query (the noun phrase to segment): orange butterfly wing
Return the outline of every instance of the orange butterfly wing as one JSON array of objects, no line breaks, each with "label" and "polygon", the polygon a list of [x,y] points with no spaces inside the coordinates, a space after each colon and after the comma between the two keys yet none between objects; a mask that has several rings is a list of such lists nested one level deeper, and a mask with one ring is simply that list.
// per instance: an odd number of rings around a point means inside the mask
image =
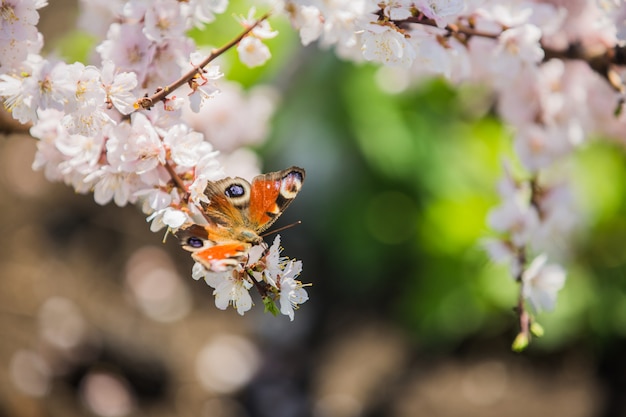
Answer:
[{"label": "orange butterfly wing", "polygon": [[228,178],[208,183],[205,192],[210,202],[201,206],[209,223],[205,225],[190,224],[182,227],[176,234],[184,248],[192,253],[192,258],[211,271],[220,271],[238,264],[252,245],[261,243],[262,239],[259,234],[273,224],[295,197],[301,188],[306,173],[301,168],[293,167],[285,170],[261,175],[254,178],[252,184],[241,178]]},{"label": "orange butterfly wing", "polygon": [[300,190],[304,180],[305,172],[302,168],[292,167],[285,170],[266,174],[255,177],[251,185],[250,201],[248,215],[250,226],[255,229],[257,233],[262,232],[272,225],[294,199]]},{"label": "orange butterfly wing", "polygon": [[203,265],[208,271],[222,271],[230,267],[235,267],[244,256],[251,245],[249,243],[232,240],[227,233],[223,233],[219,236],[215,233],[221,230],[212,225],[206,225],[190,224],[181,228],[176,234],[183,248],[191,253],[192,258]]}]

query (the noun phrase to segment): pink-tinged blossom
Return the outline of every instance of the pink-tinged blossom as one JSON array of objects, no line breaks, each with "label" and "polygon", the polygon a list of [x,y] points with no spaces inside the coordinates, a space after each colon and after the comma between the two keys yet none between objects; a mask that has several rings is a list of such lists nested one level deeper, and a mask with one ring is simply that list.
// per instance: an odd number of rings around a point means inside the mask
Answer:
[{"label": "pink-tinged blossom", "polygon": [[145,16],[147,9],[149,6],[150,2],[146,0],[126,0],[122,6],[121,14],[127,22],[135,23],[139,23]]},{"label": "pink-tinged blossom", "polygon": [[268,87],[258,86],[245,91],[238,83],[224,81],[220,83],[220,94],[211,99],[205,101],[197,113],[184,108],[182,117],[193,129],[203,133],[205,138],[217,149],[223,152],[231,152],[243,146],[259,144],[267,137],[271,118],[274,113],[278,100],[276,91]]},{"label": "pink-tinged blossom", "polygon": [[[275,37],[278,35],[278,31],[273,30],[270,25],[267,19],[265,19],[257,24],[251,31],[249,36],[255,37],[259,39],[270,39]],[[258,19],[255,17],[256,13],[256,10],[253,6],[249,11],[249,12],[247,17],[240,16],[238,19],[239,23],[245,28],[249,28],[256,23]]]},{"label": "pink-tinged blossom", "polygon": [[151,222],[150,229],[151,231],[155,232],[167,227],[173,230],[180,228],[184,224],[189,222],[189,217],[182,211],[170,207],[166,207],[163,209],[156,211],[145,220]]},{"label": "pink-tinged blossom", "polygon": [[[522,126],[529,123],[535,123],[535,121],[542,118],[542,113],[545,109],[541,102],[545,99],[552,103],[557,99],[556,86],[560,85],[560,79],[563,73],[563,66],[561,61],[552,60],[542,65],[540,70],[521,71],[516,78],[516,82],[501,86],[497,104],[499,114],[509,123],[515,126]],[[546,98],[545,94],[549,94],[550,98]],[[558,97],[563,97],[559,93]]]},{"label": "pink-tinged blossom", "polygon": [[0,55],[2,58],[0,61],[0,71],[5,72],[17,69],[22,61],[26,59],[29,53],[39,53],[39,47],[38,32],[36,26],[39,20],[39,14],[36,10],[48,4],[46,1],[24,0],[2,0],[0,3]]},{"label": "pink-tinged blossom", "polygon": [[280,310],[282,314],[289,316],[290,320],[294,321],[294,309],[296,309],[302,304],[308,300],[308,295],[301,282],[295,279],[299,275],[302,270],[302,262],[300,261],[289,260],[284,267],[284,269],[280,277]]},{"label": "pink-tinged blossom", "polygon": [[581,128],[575,121],[561,126],[553,125],[543,126],[532,124],[520,127],[515,137],[514,146],[517,153],[521,161],[530,172],[536,172],[541,169],[549,167],[557,160],[567,155],[573,150],[575,146],[581,143],[584,138],[584,133]]},{"label": "pink-tinged blossom", "polygon": [[543,254],[534,259],[522,275],[523,291],[523,295],[532,305],[536,311],[540,311],[544,310],[548,311],[553,310],[556,302],[556,298],[558,293],[564,285],[566,277],[566,273],[560,265],[554,264],[547,264],[547,256]]},{"label": "pink-tinged blossom", "polygon": [[287,9],[292,25],[299,31],[301,43],[305,46],[315,41],[321,36],[323,29],[323,19],[319,9],[313,6],[305,5],[297,5],[293,4]]},{"label": "pink-tinged blossom", "polygon": [[[223,77],[223,74],[217,65],[209,65],[202,70],[202,72],[192,82],[191,92],[188,94],[191,110],[198,114],[204,102],[212,98],[220,92],[220,90],[214,81]],[[199,66],[204,58],[202,54],[195,52],[189,56],[191,65],[195,67]]]},{"label": "pink-tinged blossom", "polygon": [[181,10],[177,2],[170,0],[154,0],[149,2],[144,15],[144,33],[148,39],[156,42],[160,42],[168,39],[177,38],[183,36],[186,29],[185,17],[181,14]]},{"label": "pink-tinged blossom", "polygon": [[143,213],[148,214],[152,214],[156,212],[161,212],[170,207],[173,203],[178,203],[179,195],[176,189],[167,192],[165,185],[168,178],[163,178],[159,181],[157,173],[160,171],[154,170],[150,172],[152,178],[146,179],[145,174],[140,176],[142,183],[141,187],[134,193],[141,207]]},{"label": "pink-tinged blossom", "polygon": [[134,109],[135,96],[133,92],[137,85],[137,78],[134,72],[117,72],[115,65],[112,61],[108,60],[102,63],[101,79],[106,96],[106,100],[124,115],[130,114]]},{"label": "pink-tinged blossom", "polygon": [[491,228],[497,231],[510,234],[511,240],[515,246],[519,247],[523,246],[529,242],[539,223],[539,217],[535,208],[531,206],[526,202],[515,198],[510,200],[506,200],[499,206],[489,212],[488,219],[488,223]]},{"label": "pink-tinged blossom", "polygon": [[425,16],[434,20],[439,27],[443,27],[455,19],[458,15],[464,11],[465,7],[465,0],[418,0],[414,2],[418,10],[422,12]]},{"label": "pink-tinged blossom", "polygon": [[519,182],[515,181],[511,172],[509,165],[505,164],[505,174],[499,183],[498,190],[503,200],[499,206],[491,210],[488,215],[488,223],[491,228],[508,236],[515,248],[519,248],[529,243],[533,233],[538,225],[540,220],[536,208],[530,204],[531,192],[528,182]]},{"label": "pink-tinged blossom", "polygon": [[170,128],[165,134],[163,138],[163,142],[170,151],[172,161],[181,166],[188,167],[195,166],[203,155],[212,151],[212,145],[204,141],[202,134],[191,130],[187,125],[179,124]]},{"label": "pink-tinged blossom", "polygon": [[193,204],[198,206],[203,203],[207,204],[210,202],[208,198],[204,192],[206,189],[208,182],[207,177],[203,176],[197,176],[192,183],[188,186],[189,196],[189,201]]},{"label": "pink-tinged blossom", "polygon": [[386,65],[408,67],[412,64],[416,56],[414,49],[403,33],[400,33],[395,27],[386,25],[370,24],[361,35],[363,56],[366,60],[379,62]]},{"label": "pink-tinged blossom", "polygon": [[[319,34],[320,45],[324,47],[335,46],[337,54],[343,58],[363,61],[362,53],[357,33],[362,29],[363,24],[360,23],[366,13],[374,13],[377,7],[375,2],[354,0],[337,0],[332,2],[317,1],[305,2],[288,1],[285,6],[287,11],[291,16],[297,27],[308,32],[307,36],[301,35],[302,40],[312,41],[318,38]],[[299,16],[297,10],[301,7],[311,7],[307,9],[300,10],[307,15]],[[297,3],[309,3],[302,6]],[[317,14],[319,21],[314,21]],[[304,22],[300,17],[307,19]]]},{"label": "pink-tinged blossom", "polygon": [[27,78],[5,74],[0,74],[0,97],[2,97],[4,106],[12,115],[15,119],[24,124],[36,119],[37,115],[37,107],[33,105],[34,99],[33,92],[27,90]]},{"label": "pink-tinged blossom", "polygon": [[194,169],[195,178],[188,188],[190,195],[190,200],[193,204],[189,207],[193,208],[200,205],[201,202],[208,203],[208,197],[204,194],[208,181],[214,181],[225,177],[224,172],[217,158],[218,152],[210,150],[207,146],[204,154],[201,155]]},{"label": "pink-tinged blossom", "polygon": [[0,74],[0,95],[4,100],[4,106],[12,113],[14,117],[22,123],[36,121],[38,109],[50,109],[63,110],[68,101],[72,100],[75,90],[75,86],[65,78],[64,71],[67,65],[63,63],[53,63],[44,59],[37,55],[30,54],[19,75]]},{"label": "pink-tinged blossom", "polygon": [[65,109],[66,114],[61,121],[69,133],[90,136],[98,136],[106,125],[115,123],[108,114],[105,103],[106,97],[106,92],[102,84],[100,77],[100,72],[96,67],[90,66],[85,67],[82,63],[74,63],[63,68],[63,75],[58,79],[67,84],[68,88],[74,91],[73,99],[68,99]]},{"label": "pink-tinged blossom", "polygon": [[73,93],[73,99],[68,101],[64,109],[66,113],[72,112],[85,107],[93,108],[103,106],[105,99],[105,91],[101,81],[100,70],[93,66],[86,66],[81,63],[77,62],[72,64],[64,66],[60,72],[62,74],[58,77],[57,82],[62,82],[67,84]]},{"label": "pink-tinged blossom", "polygon": [[215,151],[211,151],[201,156],[195,168],[195,173],[196,177],[202,177],[207,179],[211,181],[215,181],[219,179],[224,177],[224,173],[219,163],[217,157],[219,153]]},{"label": "pink-tinged blossom", "polygon": [[104,165],[89,178],[95,182],[94,189],[94,198],[95,202],[101,205],[108,204],[112,199],[117,206],[122,207],[129,203],[133,203],[137,200],[134,194],[135,189],[140,183],[139,177],[134,173],[130,173],[122,172],[108,165]]},{"label": "pink-tinged blossom", "polygon": [[485,1],[473,12],[477,19],[477,25],[480,30],[496,30],[505,27],[514,27],[522,25],[528,22],[533,13],[532,3],[528,2],[510,1],[511,2],[491,1]]},{"label": "pink-tinged blossom", "polygon": [[175,125],[181,123],[181,109],[184,105],[188,105],[187,101],[174,95],[171,99],[167,99],[166,102],[156,103],[154,107],[151,108],[149,112],[145,112],[144,114],[152,124],[158,132],[163,132]]},{"label": "pink-tinged blossom", "polygon": [[[279,291],[280,310],[282,314],[287,315],[293,322],[294,316],[294,310],[301,304],[308,300],[308,294],[303,288],[303,284],[295,279],[302,272],[302,262],[281,257],[280,235],[277,235],[272,244],[263,258],[264,268],[262,272],[254,272],[255,278],[259,281],[263,280]],[[253,264],[261,253],[259,252],[250,256],[249,264]]]},{"label": "pink-tinged blossom", "polygon": [[39,14],[36,10],[48,4],[44,1],[26,0],[3,0],[0,4],[0,39],[14,39],[17,41],[22,41],[30,39],[30,32],[24,30],[29,26],[35,26],[39,20]]},{"label": "pink-tinged blossom", "polygon": [[209,23],[215,20],[215,15],[220,14],[225,12],[228,5],[228,0],[189,0],[189,1],[180,5],[184,15],[191,19],[193,25],[201,29],[203,28],[206,23]]},{"label": "pink-tinged blossom", "polygon": [[59,135],[54,143],[57,148],[65,157],[65,161],[58,165],[63,173],[65,169],[64,175],[68,175],[73,172],[77,172],[85,176],[97,169],[104,145],[104,140],[102,136],[85,136],[77,134]]},{"label": "pink-tinged blossom", "polygon": [[83,30],[99,38],[104,38],[109,27],[119,16],[126,0],[79,0],[79,13],[77,25],[79,29]]},{"label": "pink-tinged blossom", "polygon": [[382,7],[383,12],[384,16],[385,16],[391,20],[403,20],[408,18],[412,16],[411,8],[413,5],[413,0],[388,0],[379,3],[379,7]]},{"label": "pink-tinged blossom", "polygon": [[241,316],[252,307],[252,300],[248,291],[254,286],[254,281],[269,283],[270,289],[265,296],[280,302],[281,313],[289,316],[292,321],[294,317],[294,311],[301,304],[308,300],[308,296],[301,282],[295,279],[300,273],[302,269],[302,261],[290,260],[280,256],[280,236],[277,236],[270,248],[264,243],[254,246],[248,250],[247,259],[233,267],[228,260],[215,259],[211,264],[211,272],[197,262],[192,269],[192,277],[197,280],[203,278],[209,286],[214,287],[215,303],[219,309],[226,309],[229,305],[233,305]]},{"label": "pink-tinged blossom", "polygon": [[[238,43],[237,48],[240,61],[250,68],[263,65],[271,58],[271,53],[268,47],[261,41],[276,37],[279,33],[271,28],[269,22],[265,19],[254,26],[250,33],[246,36]],[[252,27],[257,21],[256,15],[256,10],[254,7],[250,9],[247,17],[240,16],[238,19],[241,25],[245,28]]]},{"label": "pink-tinged blossom", "polygon": [[140,175],[156,168],[156,167],[165,163],[165,149],[161,140],[157,132],[146,116],[141,113],[133,113],[131,119],[131,123],[121,123],[112,130],[107,145],[107,159],[112,166],[122,171],[136,173]]},{"label": "pink-tinged blossom", "polygon": [[[0,38],[0,56],[2,56],[2,61],[0,61],[0,71],[5,72],[9,72],[17,70],[21,64],[27,57],[30,52],[36,53],[41,49],[36,47],[37,43],[29,40],[20,42],[12,38]],[[36,27],[32,26],[24,29],[25,33],[27,31],[31,32],[29,39],[37,40],[38,34]]]},{"label": "pink-tinged blossom", "polygon": [[494,56],[491,62],[492,71],[498,75],[502,75],[506,74],[507,77],[515,77],[524,67],[537,65],[544,57],[544,52],[539,42],[541,38],[541,32],[539,28],[533,25],[527,24],[521,26],[509,29],[502,32],[498,39],[498,43],[493,52]]},{"label": "pink-tinged blossom", "polygon": [[155,50],[154,55],[147,69],[146,76],[142,83],[142,87],[151,90],[167,85],[180,77],[182,68],[185,68],[188,64],[188,57],[196,48],[192,39],[184,37],[180,37],[163,41],[155,44]]},{"label": "pink-tinged blossom", "polygon": [[30,134],[37,139],[37,150],[32,167],[35,170],[43,170],[46,178],[50,181],[63,181],[63,175],[60,169],[60,165],[66,158],[58,149],[55,142],[60,137],[67,135],[66,131],[60,123],[64,113],[51,109],[39,111],[39,117],[37,123],[32,126],[30,130]]},{"label": "pink-tinged blossom", "polygon": [[262,273],[257,271],[255,275],[258,281],[264,280],[273,287],[279,289],[280,275],[282,271],[281,264],[285,259],[280,257],[280,253],[282,249],[280,245],[281,240],[280,235],[277,235],[267,252],[265,259],[265,267]]},{"label": "pink-tinged blossom", "polygon": [[453,61],[458,54],[456,49],[450,48],[444,48],[430,30],[432,28],[423,28],[419,28],[413,31],[407,41],[414,50],[415,58],[411,68],[414,73],[418,75],[427,75],[440,74],[446,77],[451,77]]},{"label": "pink-tinged blossom", "polygon": [[242,63],[251,68],[263,65],[271,58],[271,53],[269,49],[260,39],[253,36],[247,36],[239,42],[237,46],[238,55]]},{"label": "pink-tinged blossom", "polygon": [[135,72],[139,83],[142,84],[147,76],[147,70],[154,57],[156,46],[143,34],[142,25],[126,23],[112,23],[107,34],[107,39],[95,48],[103,61],[111,60],[119,70],[126,72]]},{"label": "pink-tinged blossom", "polygon": [[215,297],[215,304],[218,309],[225,310],[231,304],[235,307],[238,313],[242,315],[252,307],[252,299],[249,293],[249,289],[254,285],[249,280],[241,277],[240,273],[241,267],[230,270],[225,270],[222,272],[210,272],[205,269],[201,272],[206,283],[214,289],[213,294]]},{"label": "pink-tinged blossom", "polygon": [[576,44],[585,48],[615,45],[618,40],[617,35],[618,28],[623,28],[623,21],[615,21],[614,18],[619,16],[612,16],[605,11],[600,5],[601,1],[595,0],[550,0],[546,2],[567,10],[564,16],[561,20],[558,31],[552,31],[545,39],[546,44],[553,48],[564,49],[570,44]]}]

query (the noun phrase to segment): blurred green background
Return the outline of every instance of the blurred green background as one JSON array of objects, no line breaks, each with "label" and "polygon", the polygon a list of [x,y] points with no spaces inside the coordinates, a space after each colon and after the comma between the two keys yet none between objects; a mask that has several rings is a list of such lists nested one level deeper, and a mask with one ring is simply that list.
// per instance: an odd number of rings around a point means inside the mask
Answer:
[{"label": "blurred green background", "polygon": [[[547,334],[522,354],[511,353],[510,345],[518,330],[514,307],[518,289],[505,268],[489,261],[477,242],[490,234],[485,221],[488,210],[499,203],[495,185],[502,173],[502,158],[513,158],[509,131],[493,115],[493,96],[477,86],[454,88],[438,78],[413,85],[401,92],[389,92],[384,80],[394,76],[373,66],[349,64],[314,46],[303,49],[285,21],[271,20],[282,35],[267,42],[274,57],[267,66],[250,70],[239,64],[233,50],[220,62],[228,77],[249,87],[262,82],[277,87],[283,95],[267,142],[257,148],[267,172],[297,165],[307,169],[305,188],[279,222],[279,226],[301,219],[303,225],[281,232],[285,255],[301,259],[310,297],[292,321],[262,313],[261,301],[245,317],[215,309],[209,286],[190,279],[191,260],[172,241],[163,246],[160,235],[150,233],[137,208],[98,207],[89,196],[78,196],[62,185],[45,183],[40,173],[29,172],[35,141],[26,137],[9,137],[1,142],[2,232],[5,250],[1,258],[0,347],[0,416],[63,415],[342,416],[514,416],[531,415],[626,416],[626,274],[625,169],[623,148],[607,141],[589,143],[568,161],[567,168],[580,208],[580,230],[572,238],[567,284],[558,297],[556,311],[537,315]],[[188,298],[186,312],[170,320],[155,320],[132,299],[131,271],[139,253],[177,275],[174,287]],[[73,2],[54,2],[44,10],[43,30],[58,34],[54,46],[62,56],[83,59],[93,45],[87,36],[67,31],[60,22],[71,22],[75,12]],[[83,337],[66,351],[46,338],[46,325],[68,332],[67,318],[46,303],[51,299],[73,306],[62,311],[81,312]],[[244,5],[234,2],[227,13],[194,37],[202,44],[221,45],[239,32],[231,13],[246,14]],[[207,358],[227,366],[217,378],[206,383],[202,354],[208,346],[217,346]],[[97,408],[98,401],[115,405],[123,390],[128,398],[129,407]],[[89,391],[95,375],[108,375],[110,381]]]}]

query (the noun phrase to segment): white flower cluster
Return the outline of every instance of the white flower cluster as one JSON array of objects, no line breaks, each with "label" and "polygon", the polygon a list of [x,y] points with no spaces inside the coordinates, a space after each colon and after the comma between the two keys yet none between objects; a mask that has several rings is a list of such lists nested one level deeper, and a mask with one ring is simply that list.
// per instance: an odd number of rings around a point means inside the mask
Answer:
[{"label": "white flower cluster", "polygon": [[1,19],[0,30],[0,55],[2,58],[0,61],[0,73],[8,72],[20,67],[22,62],[27,59],[29,53],[38,53],[41,49],[43,45],[43,39],[39,33],[36,26],[39,20],[39,14],[37,10],[47,5],[47,0],[2,0],[0,3],[0,15]]},{"label": "white flower cluster", "polygon": [[249,290],[256,285],[262,285],[261,292],[265,306],[270,311],[275,313],[275,299],[279,300],[281,313],[288,316],[290,320],[294,320],[294,310],[308,300],[308,295],[302,282],[296,279],[302,270],[302,262],[281,257],[280,237],[278,234],[273,243],[268,249],[264,244],[255,246],[249,251],[248,258],[245,264],[240,264],[236,268],[217,272],[207,270],[199,263],[195,264],[193,270],[194,279],[204,278],[205,282],[214,289],[215,301],[217,308],[226,309],[231,303],[241,316],[251,308],[253,303]]},{"label": "white flower cluster", "polygon": [[[7,109],[22,123],[32,123],[31,134],[39,140],[34,169],[44,169],[47,178],[54,181],[63,181],[81,193],[93,191],[96,202],[103,205],[113,200],[119,205],[140,202],[144,213],[149,214],[182,204],[183,191],[172,183],[172,172],[192,185],[223,176],[212,146],[198,133],[191,130],[181,118],[180,108],[185,104],[183,99],[169,99],[164,106],[156,106],[148,113],[135,112],[137,98],[154,86],[173,81],[192,66],[192,41],[183,34],[194,20],[182,12],[195,10],[190,3],[180,8],[178,1],[156,1],[132,1],[120,5],[116,12],[119,17],[109,28],[106,39],[96,48],[101,64],[97,66],[47,60],[33,50],[20,64],[0,74],[0,94]],[[223,76],[216,67],[209,67],[202,75],[203,82],[189,97],[189,105],[194,106],[194,97],[210,97],[219,90],[207,82]],[[19,13],[22,8],[15,8],[12,13]],[[28,21],[18,16],[17,21]]]},{"label": "white flower cluster", "polygon": [[[224,84],[227,92],[225,99],[203,107],[220,93],[217,83],[223,76],[218,67],[207,63],[206,57],[195,51],[194,41],[185,34],[191,27],[200,27],[214,20],[215,14],[225,12],[228,0],[132,0],[82,1],[81,26],[104,39],[95,49],[94,66],[48,59],[40,55],[43,39],[36,27],[39,17],[37,10],[47,3],[41,0],[0,0],[0,46],[2,53],[0,68],[0,99],[13,116],[22,123],[31,123],[31,135],[39,140],[33,168],[43,170],[48,180],[65,182],[81,193],[93,192],[95,201],[102,205],[114,201],[116,205],[137,204],[149,218],[153,232],[165,227],[174,230],[197,219],[205,220],[199,204],[208,202],[204,192],[208,182],[220,179],[225,175],[212,139],[193,129],[195,113],[206,120],[219,120],[223,137],[217,147],[234,153],[244,144],[263,141],[274,106],[274,94],[260,89],[248,94],[232,82]],[[261,40],[277,36],[266,21],[257,22],[252,9],[247,18],[239,19],[245,31],[237,42],[241,60],[251,66],[261,65],[271,56]],[[293,261],[286,262],[277,259],[274,264],[267,263],[277,296],[281,299],[281,309],[293,319],[293,306],[307,299],[292,281],[300,273],[301,263]],[[148,112],[140,100],[180,80],[179,86],[160,102],[150,103]],[[230,282],[225,275],[211,279],[214,286],[222,288]],[[218,306],[223,306],[223,292],[216,291]],[[256,165],[238,171],[257,171]],[[245,311],[240,301],[236,305],[239,312]],[[260,251],[254,261],[259,268]],[[254,253],[263,249],[259,246],[253,248]],[[290,295],[292,304],[284,304]],[[278,252],[278,245],[270,253]]]},{"label": "white flower cluster", "polygon": [[[537,184],[538,174],[554,168],[592,135],[607,135],[626,142],[626,116],[618,112],[623,101],[624,58],[614,53],[626,35],[626,3],[621,1],[577,0],[568,1],[470,0],[286,0],[285,9],[305,45],[317,40],[321,46],[333,46],[340,57],[356,61],[369,61],[396,67],[410,79],[432,74],[444,76],[452,82],[479,82],[493,89],[500,117],[512,127],[517,157],[526,171],[525,180],[515,180],[508,170],[500,191],[503,203],[490,214],[489,223],[502,236],[487,243],[492,259],[508,261],[514,277],[530,283],[522,291],[537,309],[550,309],[565,278],[563,268],[546,265],[545,252],[554,255],[553,241],[559,238],[562,248],[576,222],[569,186],[561,180],[559,184]],[[535,269],[550,270],[549,274],[528,272]],[[533,291],[533,286],[543,294],[540,298]],[[542,261],[528,262],[536,256]],[[540,281],[550,281],[551,285],[542,285]]]}]

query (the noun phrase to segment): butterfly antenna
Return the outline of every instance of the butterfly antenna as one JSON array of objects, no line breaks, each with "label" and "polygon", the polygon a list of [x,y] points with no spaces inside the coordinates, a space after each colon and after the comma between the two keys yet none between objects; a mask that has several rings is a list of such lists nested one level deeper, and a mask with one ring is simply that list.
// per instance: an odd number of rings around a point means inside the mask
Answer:
[{"label": "butterfly antenna", "polygon": [[265,237],[279,232],[284,230],[301,224],[303,222],[299,220],[295,222],[279,228],[269,231],[266,233],[260,235],[261,237]]}]

